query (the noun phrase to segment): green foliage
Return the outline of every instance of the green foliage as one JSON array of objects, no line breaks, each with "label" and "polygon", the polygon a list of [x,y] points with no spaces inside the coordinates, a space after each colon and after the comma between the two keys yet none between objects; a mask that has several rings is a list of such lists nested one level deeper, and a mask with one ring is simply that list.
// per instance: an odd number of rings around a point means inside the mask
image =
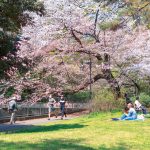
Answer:
[{"label": "green foliage", "polygon": [[[147,107],[150,107],[150,95],[147,94],[143,92],[141,94],[140,92],[139,99],[140,103],[143,103],[141,104]],[[136,100],[136,96],[132,96],[134,97],[131,97],[131,100],[134,102]]]},{"label": "green foliage", "polygon": [[119,26],[119,21],[117,20],[113,20],[115,21],[104,22],[99,25],[99,28],[103,30],[116,30]]},{"label": "green foliage", "polygon": [[87,102],[90,98],[90,92],[88,91],[83,91],[70,95],[68,95],[66,96],[69,101],[76,102]]},{"label": "green foliage", "polygon": [[28,88],[29,89],[24,89],[22,92],[21,96],[21,100],[26,100],[26,99],[30,98],[30,96],[33,92],[33,90]]},{"label": "green foliage", "polygon": [[[104,2],[108,5],[108,4],[116,2],[116,0],[104,0],[106,1],[102,0],[92,0],[95,2],[99,2],[97,3],[102,2]],[[107,2],[108,3],[106,3],[106,2]]]},{"label": "green foliage", "polygon": [[1,21],[0,28],[0,56],[5,56],[7,53],[12,51],[13,49],[14,44],[16,35],[20,32],[22,26],[24,26],[32,22],[32,19],[27,12],[26,14],[25,11],[31,11],[35,12],[40,15],[44,14],[44,7],[42,3],[37,0],[1,0],[0,3],[0,23]]},{"label": "green foliage", "polygon": [[141,93],[139,97],[140,97],[140,102],[143,102],[141,103],[147,107],[150,107],[150,96],[145,93]]},{"label": "green foliage", "polygon": [[0,132],[0,144],[1,150],[18,150],[22,149],[27,150],[149,150],[150,141],[149,139],[150,135],[149,128],[150,123],[150,119],[146,119],[145,121],[111,121],[111,118],[117,117],[121,117],[121,112],[117,113],[104,112],[100,113],[96,113],[89,116],[89,115],[82,117],[77,117],[76,119],[66,120],[51,121],[44,124],[47,120],[45,118],[41,123],[41,118],[38,124],[37,120],[34,125],[15,126],[12,131],[4,132]]},{"label": "green foliage", "polygon": [[1,0],[0,3],[0,7],[2,11],[0,13],[0,20],[1,24],[0,27],[4,30],[2,31],[7,31],[14,32],[19,31],[22,25],[26,25],[31,18],[26,14],[23,13],[26,11],[32,11],[36,12],[41,15],[44,13],[44,8],[42,4],[43,3],[39,3],[38,0],[10,0],[12,1],[6,0]]},{"label": "green foliage", "polygon": [[[4,56],[8,57],[5,59],[0,59],[0,78],[7,78],[7,76],[6,72],[10,70],[11,67],[13,66],[17,67],[20,73],[26,72],[25,71],[26,68],[21,65],[21,63],[23,63],[21,59],[17,58],[16,55],[17,50],[19,50],[19,45],[18,41],[20,40],[20,37],[16,35],[21,34],[21,30],[22,26],[24,26],[28,24],[32,24],[32,19],[29,14],[30,12],[34,12],[40,15],[44,15],[44,7],[43,3],[38,1],[39,0],[0,0],[0,58],[2,58]],[[24,62],[25,64],[28,62]],[[18,59],[18,63],[17,61]]]},{"label": "green foliage", "polygon": [[150,22],[147,26],[148,29],[150,29]]},{"label": "green foliage", "polygon": [[142,93],[146,93],[144,94],[150,95],[150,83],[149,85],[150,81],[149,76],[148,78],[146,77],[147,78],[143,78],[139,80],[137,81],[139,82],[137,82],[140,87],[140,92]]},{"label": "green foliage", "polygon": [[[7,71],[9,72],[10,68],[13,66],[18,69],[17,73],[19,74],[17,75],[21,75],[26,73],[30,67],[29,66],[29,65],[31,61],[26,58],[21,59],[21,58],[19,59],[18,57],[18,59],[13,55],[10,56],[6,58],[8,59],[1,59],[0,62],[0,79],[8,79],[12,76],[8,76]],[[25,66],[23,65],[26,64]]]},{"label": "green foliage", "polygon": [[143,24],[142,25],[149,27],[147,26],[149,26],[150,18],[150,1],[148,0],[128,0],[127,4],[124,10],[125,10],[123,15],[132,17],[133,19],[134,22],[135,20],[135,26]]},{"label": "green foliage", "polygon": [[7,98],[11,97],[15,91],[14,87],[9,87],[5,93],[4,96]]},{"label": "green foliage", "polygon": [[41,97],[43,98],[39,101],[42,103],[47,103],[48,102],[48,98],[44,97]]},{"label": "green foliage", "polygon": [[124,100],[122,99],[115,100],[114,95],[110,89],[102,89],[100,90],[95,92],[93,99],[92,103],[93,102],[92,110],[93,112],[98,111],[106,111],[110,110],[109,111],[122,108],[124,103]]},{"label": "green foliage", "polygon": [[14,36],[8,35],[1,31],[0,32],[0,56],[4,56],[7,55],[8,52],[12,52],[16,50],[13,48],[14,42],[15,41]]},{"label": "green foliage", "polygon": [[8,70],[6,69],[10,66],[4,61],[0,61],[0,77],[1,79],[4,75],[4,70]]}]

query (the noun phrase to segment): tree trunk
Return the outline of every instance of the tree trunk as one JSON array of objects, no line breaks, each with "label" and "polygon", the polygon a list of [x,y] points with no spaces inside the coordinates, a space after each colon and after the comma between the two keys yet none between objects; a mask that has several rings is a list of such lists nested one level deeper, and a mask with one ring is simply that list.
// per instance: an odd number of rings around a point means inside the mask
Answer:
[{"label": "tree trunk", "polygon": [[110,85],[115,97],[115,99],[117,99],[121,97],[120,87],[117,81],[113,75],[110,68],[110,55],[106,53],[104,54],[104,58],[103,67],[105,68],[102,68],[102,72],[103,72],[105,78]]},{"label": "tree trunk", "polygon": [[103,75],[104,73],[105,78],[111,87],[112,90],[114,94],[116,100],[121,97],[121,94],[120,87],[117,81],[113,75],[110,69],[106,70],[103,70]]}]

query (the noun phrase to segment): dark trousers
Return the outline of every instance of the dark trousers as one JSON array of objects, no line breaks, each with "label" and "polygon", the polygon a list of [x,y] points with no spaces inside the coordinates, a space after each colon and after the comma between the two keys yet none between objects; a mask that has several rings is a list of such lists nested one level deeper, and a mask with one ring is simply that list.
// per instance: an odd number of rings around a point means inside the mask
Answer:
[{"label": "dark trousers", "polygon": [[147,111],[145,107],[143,106],[142,106],[138,109],[136,109],[137,114],[138,113],[142,112],[143,114],[147,114]]},{"label": "dark trousers", "polygon": [[62,119],[64,116],[64,114],[66,118],[66,111],[64,106],[62,106],[61,108],[60,106],[61,114]]},{"label": "dark trousers", "polygon": [[143,106],[141,106],[141,107],[143,114],[147,114],[147,111],[145,107]]}]

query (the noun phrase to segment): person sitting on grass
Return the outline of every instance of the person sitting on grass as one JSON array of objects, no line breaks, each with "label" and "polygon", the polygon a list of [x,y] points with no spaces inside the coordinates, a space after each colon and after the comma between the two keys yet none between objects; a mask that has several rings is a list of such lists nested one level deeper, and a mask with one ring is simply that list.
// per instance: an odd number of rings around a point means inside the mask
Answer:
[{"label": "person sitting on grass", "polygon": [[132,104],[130,102],[124,109],[124,114],[120,117],[122,118],[112,118],[113,121],[122,120],[136,120],[137,119],[137,115],[135,109],[134,109]]},{"label": "person sitting on grass", "polygon": [[136,120],[137,118],[137,114],[133,106],[133,104],[129,103],[127,106],[127,107],[129,110],[126,109],[128,113],[127,114],[127,115],[124,114],[121,118],[121,120]]},{"label": "person sitting on grass", "polygon": [[128,117],[129,109],[127,106],[124,108],[124,113],[121,117],[120,120],[122,120],[127,117]]},{"label": "person sitting on grass", "polygon": [[122,118],[112,118],[113,121],[122,120],[128,116],[129,108],[126,106],[124,109],[124,114],[120,117]]}]

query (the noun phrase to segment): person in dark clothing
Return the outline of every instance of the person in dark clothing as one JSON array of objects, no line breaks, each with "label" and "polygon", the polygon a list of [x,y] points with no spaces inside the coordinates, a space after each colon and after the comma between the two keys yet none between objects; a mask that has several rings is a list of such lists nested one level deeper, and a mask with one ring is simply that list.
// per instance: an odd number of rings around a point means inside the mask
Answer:
[{"label": "person in dark clothing", "polygon": [[124,94],[124,95],[126,103],[127,104],[132,103],[132,101],[129,97],[127,93]]},{"label": "person in dark clothing", "polygon": [[66,109],[65,106],[66,102],[63,95],[60,97],[59,103],[60,105],[61,117],[62,121],[65,114],[65,117],[67,117],[66,113]]},{"label": "person in dark clothing", "polygon": [[132,105],[132,100],[130,98],[126,98],[126,104],[127,104],[131,103]]}]

